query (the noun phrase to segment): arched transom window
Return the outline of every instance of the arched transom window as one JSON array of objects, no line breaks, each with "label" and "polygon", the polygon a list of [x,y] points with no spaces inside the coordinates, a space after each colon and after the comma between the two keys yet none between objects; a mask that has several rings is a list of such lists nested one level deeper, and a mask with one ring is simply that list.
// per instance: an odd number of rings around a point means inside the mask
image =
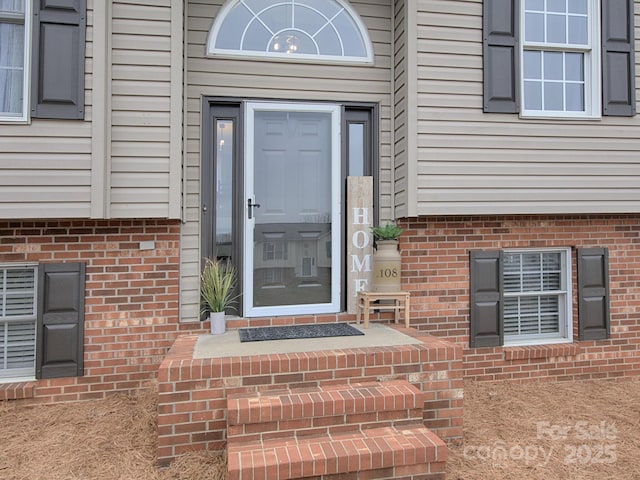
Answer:
[{"label": "arched transom window", "polygon": [[373,53],[371,43],[366,29],[356,12],[343,0],[229,0],[221,10],[209,33],[207,54],[241,55],[279,57],[292,59],[325,60],[350,62],[373,63]]}]

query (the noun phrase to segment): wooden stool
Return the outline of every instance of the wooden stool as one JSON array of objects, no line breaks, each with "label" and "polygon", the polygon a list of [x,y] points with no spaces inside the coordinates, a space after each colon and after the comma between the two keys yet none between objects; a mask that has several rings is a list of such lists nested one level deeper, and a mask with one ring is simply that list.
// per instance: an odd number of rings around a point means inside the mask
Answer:
[{"label": "wooden stool", "polygon": [[[369,316],[372,310],[377,310],[386,311],[393,310],[395,317],[395,323],[399,324],[400,312],[404,310],[405,326],[408,328],[410,324],[410,292],[367,292],[361,291],[357,293],[356,315],[356,323],[359,324],[362,311],[364,314],[364,328],[368,328],[369,324]],[[379,304],[380,300],[392,300],[394,304]]]}]

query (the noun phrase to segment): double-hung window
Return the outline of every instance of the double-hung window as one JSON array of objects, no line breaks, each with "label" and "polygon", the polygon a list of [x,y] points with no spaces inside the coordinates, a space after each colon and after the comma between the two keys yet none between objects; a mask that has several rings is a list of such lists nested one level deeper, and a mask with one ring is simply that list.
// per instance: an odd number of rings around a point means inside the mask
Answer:
[{"label": "double-hung window", "polygon": [[561,341],[571,341],[570,275],[570,266],[567,261],[570,252],[564,250],[518,251],[505,251],[503,255],[504,314],[504,344],[547,343]]},{"label": "double-hung window", "polygon": [[603,116],[635,116],[635,4],[634,0],[483,0],[483,111],[487,113],[518,113],[524,117],[571,118],[599,118]]},{"label": "double-hung window", "polygon": [[25,121],[27,117],[27,108],[29,69],[28,54],[30,46],[29,35],[30,2],[23,0],[0,0],[0,121]]},{"label": "double-hung window", "polygon": [[[547,248],[541,249],[470,250],[470,348],[482,347],[549,344],[573,342],[572,299],[572,250],[568,248]],[[578,340],[598,340],[608,338],[610,332],[609,309],[608,251],[605,247],[576,248],[576,278],[578,309]]]},{"label": "double-hung window", "polygon": [[36,326],[36,266],[16,266],[4,267],[0,266],[0,379],[14,379],[18,377],[33,377],[35,372]]},{"label": "double-hung window", "polygon": [[522,15],[521,65],[522,69],[522,116],[600,117],[600,56],[599,13],[597,0],[525,0]]}]

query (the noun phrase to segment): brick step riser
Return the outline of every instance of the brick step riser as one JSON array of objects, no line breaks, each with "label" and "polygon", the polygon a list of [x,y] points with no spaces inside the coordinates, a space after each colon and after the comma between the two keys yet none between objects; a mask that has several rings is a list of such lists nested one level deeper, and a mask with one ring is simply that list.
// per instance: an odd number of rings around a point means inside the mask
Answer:
[{"label": "brick step riser", "polygon": [[266,423],[237,425],[229,426],[227,430],[227,440],[261,441],[273,438],[314,436],[321,435],[332,435],[351,432],[356,432],[371,428],[386,427],[402,427],[423,425],[422,408],[416,408],[409,410],[387,411],[334,416],[330,417],[315,417]]},{"label": "brick step riser", "polygon": [[[424,393],[405,381],[390,381],[388,382],[374,382],[309,389],[292,389],[278,393],[266,392],[262,395],[232,396],[227,399],[227,427],[235,432],[250,433],[260,433],[283,427],[287,430],[300,428],[299,424],[310,420],[325,425],[332,423],[332,419],[343,417],[345,423],[365,423],[376,421],[405,420],[411,418],[422,418],[422,413],[416,411],[424,408]],[[245,429],[241,430],[234,427],[243,425]],[[327,418],[326,423],[322,423],[322,418]]]}]

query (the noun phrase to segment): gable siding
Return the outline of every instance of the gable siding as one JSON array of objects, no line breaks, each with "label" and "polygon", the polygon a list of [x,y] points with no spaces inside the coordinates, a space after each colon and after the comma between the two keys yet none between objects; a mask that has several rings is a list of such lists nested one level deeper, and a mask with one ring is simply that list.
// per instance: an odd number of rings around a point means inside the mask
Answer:
[{"label": "gable siding", "polygon": [[[513,114],[483,114],[482,107],[482,2],[478,0],[418,0],[418,182],[416,188],[418,214],[547,213],[634,212],[640,208],[640,137],[637,133],[640,118],[605,117],[595,121],[565,120],[524,120]],[[636,1],[636,28],[639,7]],[[636,77],[640,68],[636,64]]]},{"label": "gable siding", "polygon": [[0,124],[0,218],[10,219],[60,217],[63,211],[66,218],[89,217],[91,194],[91,131],[92,19],[91,2],[88,2],[87,23],[87,39],[85,69],[85,120],[57,120],[33,119],[30,124]]},{"label": "gable siding", "polygon": [[207,35],[223,0],[190,0],[187,7],[187,119],[185,143],[185,224],[182,231],[181,298],[181,319],[194,321],[197,317],[199,296],[197,291],[200,260],[200,174],[201,108],[202,96],[298,100],[303,101],[347,101],[380,102],[380,190],[381,218],[388,218],[391,214],[390,204],[391,96],[391,0],[350,1],[367,27],[374,46],[375,66],[352,66],[348,65],[261,61],[242,59],[205,57]]}]

